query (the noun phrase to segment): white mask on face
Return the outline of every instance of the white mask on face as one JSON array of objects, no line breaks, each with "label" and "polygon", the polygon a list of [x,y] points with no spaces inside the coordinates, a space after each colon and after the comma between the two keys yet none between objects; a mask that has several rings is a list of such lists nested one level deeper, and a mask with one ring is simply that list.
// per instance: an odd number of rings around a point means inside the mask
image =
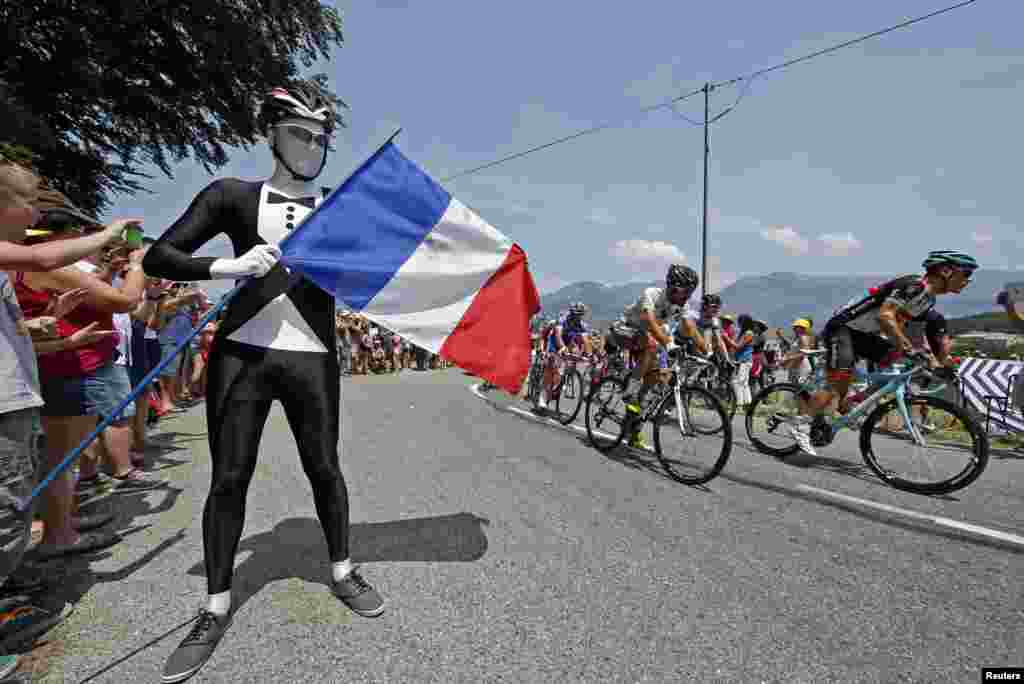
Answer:
[{"label": "white mask on face", "polygon": [[326,159],[328,141],[323,126],[315,122],[298,119],[286,119],[274,128],[274,137],[272,144],[288,169],[295,174],[310,179],[317,177],[322,170]]}]

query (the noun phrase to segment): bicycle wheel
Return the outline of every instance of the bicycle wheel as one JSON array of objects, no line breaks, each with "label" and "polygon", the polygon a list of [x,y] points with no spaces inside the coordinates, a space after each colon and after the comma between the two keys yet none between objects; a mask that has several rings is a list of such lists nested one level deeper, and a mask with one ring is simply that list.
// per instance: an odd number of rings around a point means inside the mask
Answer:
[{"label": "bicycle wheel", "polygon": [[737,399],[734,388],[730,380],[722,376],[716,368],[707,368],[698,375],[695,384],[711,392],[722,404],[730,421],[735,415],[737,407]]},{"label": "bicycle wheel", "polygon": [[779,383],[767,387],[754,398],[746,414],[745,422],[747,435],[753,445],[760,451],[778,458],[786,458],[796,453],[799,448],[793,438],[789,436],[786,426],[799,415],[799,386],[787,383]]},{"label": "bicycle wheel", "polygon": [[562,425],[568,425],[576,419],[582,405],[585,393],[583,379],[579,371],[575,369],[571,369],[564,372],[556,390],[555,409],[555,417]]},{"label": "bicycle wheel", "polygon": [[987,435],[965,409],[938,397],[917,395],[906,397],[905,402],[911,420],[924,444],[917,444],[911,435],[896,400],[889,401],[877,407],[866,420],[861,430],[860,443],[863,458],[869,467],[886,482],[897,489],[922,494],[945,494],[967,486],[981,475],[988,463],[989,447]]},{"label": "bicycle wheel", "polygon": [[655,450],[661,464],[673,479],[686,484],[702,484],[717,476],[724,467],[731,453],[732,443],[732,425],[721,402],[711,393],[701,387],[685,386],[680,388],[678,403],[674,391],[665,396],[656,415],[654,433]]},{"label": "bicycle wheel", "polygon": [[600,452],[607,452],[617,447],[622,441],[624,436],[623,427],[626,417],[625,405],[622,399],[624,388],[617,377],[607,377],[600,382],[588,396],[586,404],[585,419],[588,439]]},{"label": "bicycle wheel", "polygon": [[536,406],[539,400],[539,396],[542,374],[539,370],[539,364],[535,363],[531,368],[527,380],[527,386],[523,395],[524,400],[534,406]]}]

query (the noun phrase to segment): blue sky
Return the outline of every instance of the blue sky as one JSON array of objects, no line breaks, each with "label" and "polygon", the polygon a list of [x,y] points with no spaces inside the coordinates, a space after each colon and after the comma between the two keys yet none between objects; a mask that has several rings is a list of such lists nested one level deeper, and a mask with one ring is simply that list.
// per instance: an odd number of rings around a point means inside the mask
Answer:
[{"label": "blue sky", "polygon": [[[591,126],[614,121],[622,124],[449,183],[447,189],[524,247],[542,292],[579,279],[613,283],[660,277],[667,261],[684,259],[699,269],[703,133],[667,110],[641,115],[637,111],[712,81],[726,80],[952,4],[953,0],[839,2],[719,0],[714,3],[411,2],[383,0],[378,3],[338,1],[347,42],[319,66],[351,109],[321,181],[330,186],[341,180],[399,126],[401,150],[438,179]],[[985,267],[1024,269],[1020,188],[1024,141],[1024,44],[1020,40],[1024,3],[982,0],[972,5],[844,50],[756,79],[738,107],[711,128],[709,260],[715,289],[745,275],[782,271],[813,273],[901,273],[914,271],[928,249],[961,249],[975,253]],[[255,179],[269,176],[273,158],[264,144],[231,152],[231,162],[211,177],[195,162],[176,165],[174,181],[154,170],[153,195],[119,196],[107,217],[139,216],[149,234],[163,233],[204,186],[219,175]],[[736,101],[736,88],[713,93],[713,113]],[[700,95],[679,106],[681,113],[699,120],[704,104]],[[228,243],[221,237],[201,253],[227,255]]]}]

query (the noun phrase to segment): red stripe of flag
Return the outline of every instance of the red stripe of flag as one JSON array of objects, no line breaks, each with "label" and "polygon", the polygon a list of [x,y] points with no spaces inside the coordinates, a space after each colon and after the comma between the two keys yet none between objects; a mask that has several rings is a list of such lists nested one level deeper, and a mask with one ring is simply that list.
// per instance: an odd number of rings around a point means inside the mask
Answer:
[{"label": "red stripe of flag", "polygon": [[440,350],[441,355],[456,365],[510,393],[519,393],[529,369],[531,344],[529,325],[531,317],[540,310],[540,297],[527,266],[526,253],[517,245],[513,245],[502,265],[488,280],[477,294],[454,330],[446,339]]}]

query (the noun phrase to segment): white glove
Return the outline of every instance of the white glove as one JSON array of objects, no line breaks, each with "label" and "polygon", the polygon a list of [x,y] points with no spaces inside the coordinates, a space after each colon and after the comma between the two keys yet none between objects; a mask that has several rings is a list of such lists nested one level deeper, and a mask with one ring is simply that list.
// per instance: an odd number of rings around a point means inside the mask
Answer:
[{"label": "white glove", "polygon": [[254,247],[241,256],[233,259],[220,258],[214,261],[210,267],[211,279],[237,279],[247,277],[262,277],[271,271],[281,257],[281,250],[277,245],[267,244],[262,244]]},{"label": "white glove", "polygon": [[665,347],[667,353],[671,353],[679,348],[679,345],[674,342],[675,341],[670,341]]}]

